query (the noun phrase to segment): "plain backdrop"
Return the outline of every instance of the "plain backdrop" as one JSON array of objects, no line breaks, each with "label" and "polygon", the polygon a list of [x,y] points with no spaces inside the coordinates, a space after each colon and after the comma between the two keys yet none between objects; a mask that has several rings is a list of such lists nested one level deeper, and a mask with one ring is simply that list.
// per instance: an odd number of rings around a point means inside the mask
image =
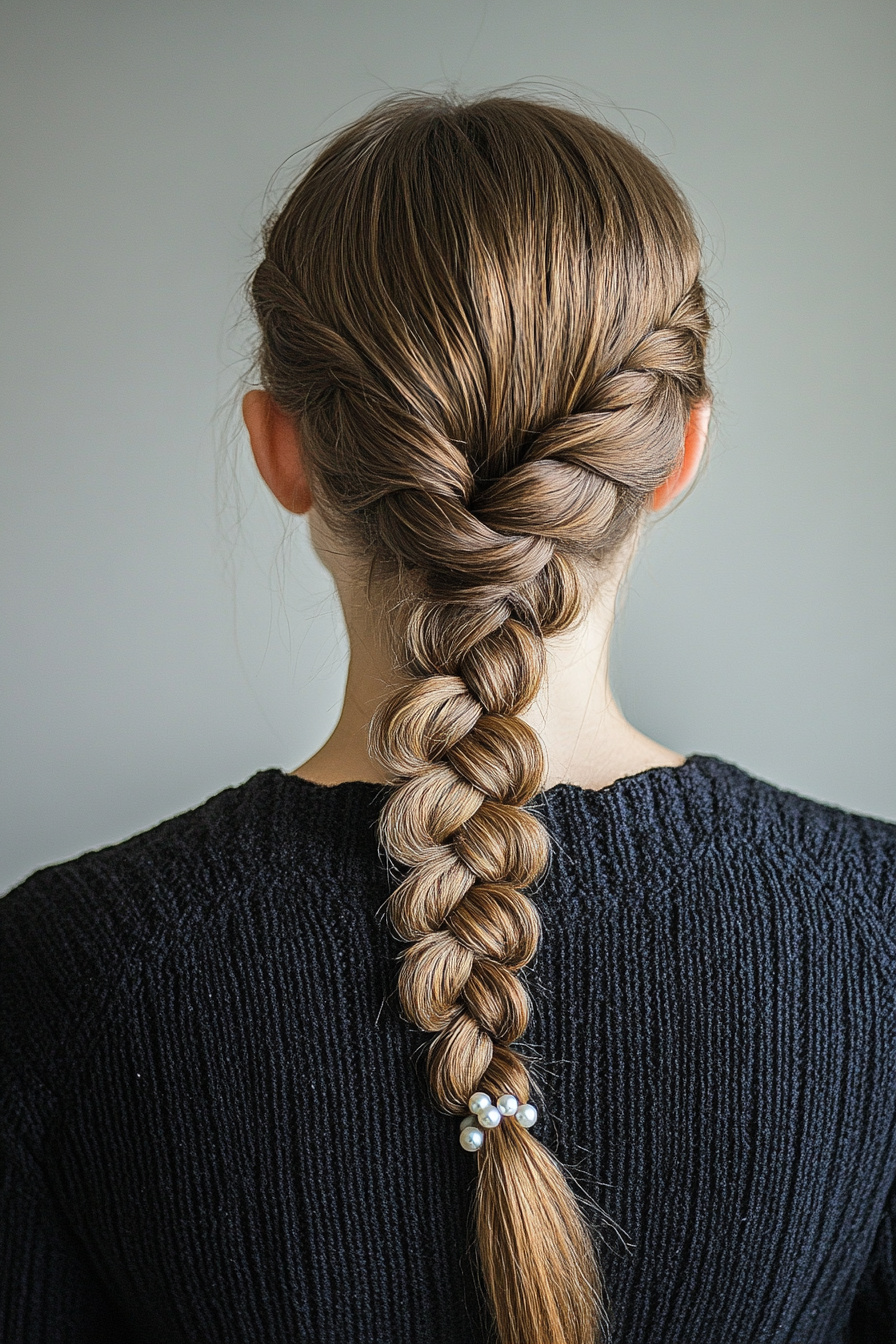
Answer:
[{"label": "plain backdrop", "polygon": [[339,710],[345,642],[326,579],[303,539],[255,486],[244,441],[227,416],[249,344],[238,293],[254,257],[260,219],[311,144],[395,88],[479,90],[518,81],[568,90],[658,154],[684,188],[700,220],[721,330],[712,354],[717,406],[711,462],[695,493],[651,532],[634,574],[617,641],[614,682],[623,705],[640,728],[677,750],[715,753],[781,785],[854,809],[896,818],[896,528],[896,456],[893,450],[896,7],[891,0],[291,0],[5,0],[2,6],[3,653],[2,882],[151,825],[266,766],[294,767],[321,743]]}]

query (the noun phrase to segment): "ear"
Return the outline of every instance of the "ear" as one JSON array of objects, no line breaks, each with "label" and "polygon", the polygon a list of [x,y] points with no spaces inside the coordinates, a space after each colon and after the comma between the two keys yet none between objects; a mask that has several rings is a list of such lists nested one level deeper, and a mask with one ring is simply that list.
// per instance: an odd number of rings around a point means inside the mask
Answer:
[{"label": "ear", "polygon": [[293,420],[278,406],[268,392],[257,389],[247,392],[242,401],[242,411],[256,465],[263,479],[280,504],[293,514],[306,514],[312,506],[313,499],[304,466],[301,437]]},{"label": "ear", "polygon": [[654,491],[649,507],[653,511],[661,510],[678,497],[693,483],[704,452],[712,403],[707,399],[696,403],[692,409],[685,434],[684,449],[680,463],[670,477]]}]

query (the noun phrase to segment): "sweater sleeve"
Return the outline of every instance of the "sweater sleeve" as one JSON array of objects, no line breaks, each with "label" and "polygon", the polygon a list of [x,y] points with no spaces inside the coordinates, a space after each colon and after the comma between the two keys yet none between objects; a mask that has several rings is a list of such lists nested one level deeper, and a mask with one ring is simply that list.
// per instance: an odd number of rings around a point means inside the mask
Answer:
[{"label": "sweater sleeve", "polygon": [[0,1136],[0,1336],[5,1344],[109,1344],[122,1337],[114,1318],[114,1312],[84,1255],[59,1214],[36,1161],[8,1136]]},{"label": "sweater sleeve", "polygon": [[[894,1181],[886,1201],[867,1263],[859,1283],[844,1344],[896,1344],[896,1181]],[[870,876],[865,888],[874,893],[874,910],[879,923],[882,944],[890,954],[888,980],[891,986],[896,982],[896,826],[868,818],[856,818],[855,825],[861,847],[860,852],[863,868]]]},{"label": "sweater sleeve", "polygon": [[91,1261],[71,1230],[56,1195],[52,1135],[59,1116],[60,1089],[66,1069],[82,1063],[90,1026],[96,1019],[103,961],[113,977],[118,959],[118,940],[83,874],[84,862],[39,872],[0,901],[0,1338],[4,1344],[100,1344],[129,1337],[113,1323],[113,1310]]},{"label": "sweater sleeve", "polygon": [[896,1344],[896,1184],[890,1192],[869,1259],[861,1279],[850,1318],[845,1344]]}]

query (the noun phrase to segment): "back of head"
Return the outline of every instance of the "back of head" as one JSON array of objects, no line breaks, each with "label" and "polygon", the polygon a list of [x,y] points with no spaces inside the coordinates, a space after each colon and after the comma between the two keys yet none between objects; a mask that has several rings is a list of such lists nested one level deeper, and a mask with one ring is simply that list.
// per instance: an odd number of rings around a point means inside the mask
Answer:
[{"label": "back of head", "polygon": [[[388,583],[396,609],[396,664],[403,670],[402,688],[378,711],[373,746],[395,783],[381,818],[382,843],[405,874],[389,900],[392,923],[405,942],[399,986],[404,1013],[431,1037],[428,1062],[433,1097],[443,1111],[462,1116],[476,1091],[528,1100],[532,1083],[516,1043],[527,1028],[529,1001],[518,974],[535,955],[540,933],[537,910],[526,892],[548,863],[548,837],[527,805],[541,787],[545,766],[539,738],[520,716],[538,693],[546,638],[570,626],[582,612],[590,584],[632,530],[652,493],[675,469],[691,407],[705,395],[704,358],[708,327],[695,233],[686,205],[663,171],[625,138],[575,111],[518,98],[488,97],[471,102],[418,97],[389,100],[331,140],[267,228],[264,257],[251,282],[261,332],[260,369],[267,391],[300,424],[308,469],[321,509]],[[481,1264],[502,1344],[586,1344],[598,1337],[603,1304],[589,1225],[557,1163],[532,1132],[508,1118],[486,1133],[478,1151],[477,1228]]]}]

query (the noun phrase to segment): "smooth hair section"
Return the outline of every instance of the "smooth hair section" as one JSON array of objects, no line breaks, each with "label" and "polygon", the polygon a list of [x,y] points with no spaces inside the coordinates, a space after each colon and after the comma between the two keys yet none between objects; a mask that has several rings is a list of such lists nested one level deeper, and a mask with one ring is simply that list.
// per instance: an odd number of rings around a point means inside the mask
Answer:
[{"label": "smooth hair section", "polygon": [[[704,369],[708,323],[697,239],[686,204],[663,170],[627,139],[577,111],[523,98],[492,96],[470,101],[423,97],[392,98],[341,132],[325,147],[266,228],[264,256],[250,283],[261,334],[259,368],[264,387],[299,426],[317,503],[362,558],[392,605],[400,688],[375,716],[371,748],[394,782],[381,816],[382,843],[403,874],[389,901],[390,920],[403,941],[399,994],[405,1016],[429,1036],[428,1069],[433,1098],[442,1111],[462,1116],[474,1090],[529,1099],[533,1086],[520,1042],[531,1008],[521,973],[537,952],[541,921],[530,891],[549,861],[549,836],[529,805],[544,783],[545,760],[538,736],[522,717],[542,684],[546,639],[572,626],[585,609],[602,568],[635,526],[652,493],[678,466],[690,410],[707,392]],[[595,1344],[606,1314],[592,1228],[560,1165],[532,1131],[507,1123],[488,1133],[479,1155],[475,1212],[481,1269],[502,1344]]]}]

